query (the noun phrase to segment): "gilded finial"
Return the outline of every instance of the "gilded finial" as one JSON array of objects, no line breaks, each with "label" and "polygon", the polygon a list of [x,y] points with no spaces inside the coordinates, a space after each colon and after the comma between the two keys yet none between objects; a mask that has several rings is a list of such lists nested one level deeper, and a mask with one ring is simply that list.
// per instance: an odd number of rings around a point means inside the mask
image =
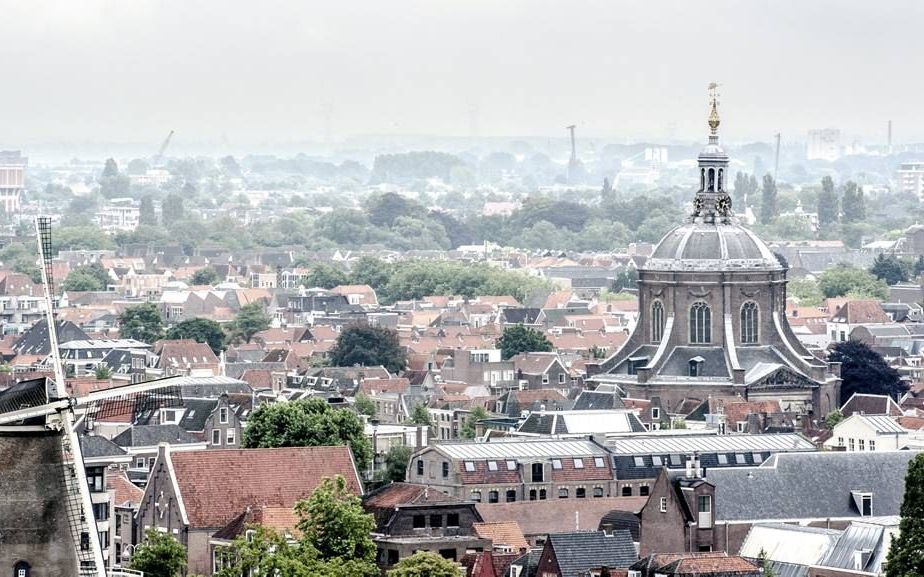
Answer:
[{"label": "gilded finial", "polygon": [[710,96],[710,101],[711,109],[708,121],[712,136],[716,136],[720,121],[717,110],[718,100],[718,83],[713,82],[708,85]]}]

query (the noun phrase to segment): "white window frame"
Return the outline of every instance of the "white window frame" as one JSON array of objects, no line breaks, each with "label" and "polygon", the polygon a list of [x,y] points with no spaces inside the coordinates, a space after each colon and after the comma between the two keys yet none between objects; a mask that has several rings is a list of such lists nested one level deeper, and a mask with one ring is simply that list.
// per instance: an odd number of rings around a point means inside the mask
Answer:
[{"label": "white window frame", "polygon": [[213,446],[221,446],[222,440],[221,429],[214,428],[216,429],[212,429],[212,433],[211,444]]},{"label": "white window frame", "polygon": [[236,444],[236,432],[234,428],[229,427],[226,431],[226,435],[225,444],[230,446]]},{"label": "white window frame", "polygon": [[662,514],[667,512],[667,505],[668,501],[667,497],[661,497],[659,503],[659,510]]},{"label": "white window frame", "polygon": [[227,424],[229,421],[229,411],[227,407],[219,407],[219,424]]}]

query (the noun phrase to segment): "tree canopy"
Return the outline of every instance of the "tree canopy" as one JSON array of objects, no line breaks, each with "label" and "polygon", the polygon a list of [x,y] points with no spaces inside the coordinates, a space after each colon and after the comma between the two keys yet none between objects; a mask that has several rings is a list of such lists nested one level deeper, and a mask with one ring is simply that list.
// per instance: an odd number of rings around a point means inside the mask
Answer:
[{"label": "tree canopy", "polygon": [[159,310],[154,303],[146,303],[126,308],[119,316],[119,332],[122,337],[134,339],[151,344],[163,337],[163,321]]},{"label": "tree canopy", "polygon": [[390,373],[397,373],[405,368],[407,360],[406,351],[400,343],[396,331],[387,328],[362,325],[355,325],[343,329],[329,355],[330,363],[334,366],[384,366]]},{"label": "tree canopy", "polygon": [[187,555],[186,548],[172,536],[150,528],[145,535],[144,541],[137,546],[131,557],[129,565],[132,570],[142,571],[146,577],[174,577],[186,568]]},{"label": "tree canopy", "polygon": [[93,264],[79,266],[70,271],[61,288],[66,291],[101,291],[106,290],[109,280],[109,276],[105,269],[98,263],[91,263]]},{"label": "tree canopy", "polygon": [[829,355],[829,361],[841,363],[841,403],[845,402],[855,393],[883,395],[888,395],[897,400],[900,395],[907,391],[908,387],[900,378],[898,371],[888,365],[881,355],[864,343],[854,340],[849,340],[835,344]]},{"label": "tree canopy", "polygon": [[204,267],[197,270],[190,276],[190,285],[200,286],[207,285],[211,286],[216,284],[220,281],[219,276],[213,267]]},{"label": "tree canopy", "polygon": [[303,446],[347,445],[351,447],[358,468],[362,471],[367,470],[372,458],[372,447],[364,432],[364,425],[359,416],[352,410],[332,408],[323,398],[312,398],[285,403],[274,403],[261,406],[251,414],[243,434],[243,445],[248,448],[294,447]]},{"label": "tree canopy", "polygon": [[239,577],[243,575],[277,575],[281,577],[378,577],[379,571],[375,564],[375,546],[370,534],[376,525],[373,517],[365,512],[358,497],[349,493],[343,478],[339,476],[334,479],[325,478],[309,498],[298,502],[294,508],[299,520],[296,527],[302,534],[294,545],[290,540],[272,529],[257,525],[252,527],[253,532],[250,537],[242,535],[234,540],[223,556],[224,567],[215,577]]},{"label": "tree canopy", "polygon": [[885,566],[885,577],[907,577],[924,575],[924,453],[919,453],[910,461],[905,480],[905,491],[901,507],[898,536],[891,542]]},{"label": "tree canopy", "polygon": [[424,551],[420,551],[401,560],[387,573],[388,577],[458,577],[460,573],[459,566],[454,562],[446,559],[435,553]]},{"label": "tree canopy", "polygon": [[837,223],[839,218],[839,200],[835,188],[834,182],[830,176],[825,176],[822,180],[822,189],[817,198],[817,210],[819,225],[824,226],[828,226]]},{"label": "tree canopy", "polygon": [[197,342],[208,344],[216,355],[224,349],[225,334],[220,324],[213,320],[202,318],[192,318],[180,322],[169,329],[166,334],[166,338],[172,340],[191,339]]},{"label": "tree canopy", "polygon": [[267,313],[263,304],[259,302],[253,302],[241,307],[235,319],[231,325],[232,338],[236,339],[240,338],[249,343],[254,334],[269,328],[271,323],[271,319]]},{"label": "tree canopy", "polygon": [[331,289],[338,286],[348,284],[349,280],[347,275],[341,268],[326,264],[319,264],[314,266],[305,279],[303,283],[306,287],[311,288],[319,287],[326,289]]},{"label": "tree canopy", "polygon": [[404,482],[406,478],[406,471],[414,450],[405,445],[395,445],[390,448],[386,454],[385,459],[386,468],[384,474],[384,480],[387,482]]},{"label": "tree canopy", "polygon": [[543,332],[521,325],[516,325],[505,328],[501,336],[497,341],[496,346],[501,349],[503,359],[506,360],[522,352],[550,352],[555,349]]},{"label": "tree canopy", "polygon": [[904,282],[908,280],[908,274],[913,265],[904,262],[893,254],[888,256],[882,253],[877,256],[872,265],[869,272],[878,279],[883,281],[889,285],[894,285],[900,282]]},{"label": "tree canopy", "polygon": [[851,265],[841,263],[824,271],[818,278],[819,287],[825,298],[832,298],[846,296],[861,298],[871,298],[886,299],[888,295],[888,286],[867,271]]}]

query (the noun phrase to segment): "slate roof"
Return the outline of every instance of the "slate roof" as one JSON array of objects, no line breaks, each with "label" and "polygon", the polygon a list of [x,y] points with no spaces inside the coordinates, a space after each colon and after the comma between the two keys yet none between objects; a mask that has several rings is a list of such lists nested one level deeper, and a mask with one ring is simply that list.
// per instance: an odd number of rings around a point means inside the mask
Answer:
[{"label": "slate roof", "polygon": [[[20,355],[48,355],[51,350],[48,339],[48,328],[47,321],[43,318],[24,333],[17,342],[13,349]],[[56,323],[58,342],[62,343],[75,340],[89,340],[90,336],[71,321],[60,321]]]},{"label": "slate roof", "polygon": [[293,507],[296,501],[308,497],[324,478],[341,475],[346,479],[348,489],[356,495],[362,495],[362,486],[349,448],[345,446],[326,447],[297,447],[270,449],[209,450],[174,452],[169,454],[191,527],[196,528],[222,528],[248,507],[267,506]]},{"label": "slate roof", "polygon": [[622,530],[629,531],[634,542],[639,542],[640,538],[640,520],[639,516],[632,512],[619,510],[612,510],[605,515],[600,521],[598,530]]},{"label": "slate roof", "polygon": [[714,469],[707,472],[707,480],[715,486],[715,508],[717,521],[837,518],[860,518],[856,501],[857,492],[868,492],[873,494],[872,512],[877,516],[898,515],[904,491],[904,482],[909,462],[918,453],[910,451],[895,452],[843,452],[781,453],[774,455],[759,467]]},{"label": "slate roof", "polygon": [[562,577],[579,577],[587,574],[588,570],[604,567],[613,568],[626,568],[637,562],[638,558],[632,538],[628,531],[615,531],[610,535],[598,531],[582,532],[549,534],[545,547],[552,547]]},{"label": "slate roof", "polygon": [[678,376],[689,376],[689,361],[695,357],[702,357],[701,371],[698,376],[709,377],[729,377],[730,373],[725,358],[725,351],[720,347],[697,347],[675,346],[670,355],[658,372],[663,375]]},{"label": "slate roof", "polygon": [[625,407],[621,397],[617,393],[613,392],[582,391],[575,400],[573,410],[594,410],[617,409]]},{"label": "slate roof", "polygon": [[566,434],[592,434],[642,432],[646,431],[645,427],[633,412],[626,410],[611,410],[607,411],[567,411],[535,412],[530,414],[517,431],[521,433],[545,435]]},{"label": "slate roof", "polygon": [[218,403],[218,399],[184,399],[185,412],[179,423],[180,427],[189,432],[199,432],[204,431],[205,423],[209,416],[216,407]]},{"label": "slate roof", "polygon": [[79,440],[82,454],[84,458],[95,458],[126,455],[126,451],[116,443],[98,435],[80,435]]},{"label": "slate roof", "polygon": [[180,444],[196,443],[201,441],[176,424],[162,424],[160,425],[136,425],[127,429],[112,439],[113,443],[123,447],[141,447],[156,446],[161,443]]}]

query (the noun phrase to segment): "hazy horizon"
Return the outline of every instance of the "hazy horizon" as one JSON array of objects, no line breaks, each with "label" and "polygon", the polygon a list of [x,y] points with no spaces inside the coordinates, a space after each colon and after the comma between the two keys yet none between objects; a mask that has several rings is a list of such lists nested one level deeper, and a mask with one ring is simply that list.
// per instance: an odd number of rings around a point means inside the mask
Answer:
[{"label": "hazy horizon", "polygon": [[241,148],[343,140],[362,135],[402,135],[506,137],[528,136],[563,137],[565,125],[576,123],[581,136],[622,141],[629,139],[700,140],[705,136],[706,84],[714,80],[722,84],[722,134],[729,141],[769,140],[780,131],[788,142],[804,140],[808,129],[835,127],[870,144],[885,142],[886,122],[893,119],[895,143],[924,140],[924,122],[916,102],[922,84],[906,57],[924,52],[924,38],[917,31],[924,4],[908,0],[885,4],[854,1],[606,1],[546,2],[470,0],[461,1],[243,2],[3,0],[0,25],[7,87],[0,102],[0,147],[47,144],[160,143],[172,128],[185,143],[216,143]]}]

